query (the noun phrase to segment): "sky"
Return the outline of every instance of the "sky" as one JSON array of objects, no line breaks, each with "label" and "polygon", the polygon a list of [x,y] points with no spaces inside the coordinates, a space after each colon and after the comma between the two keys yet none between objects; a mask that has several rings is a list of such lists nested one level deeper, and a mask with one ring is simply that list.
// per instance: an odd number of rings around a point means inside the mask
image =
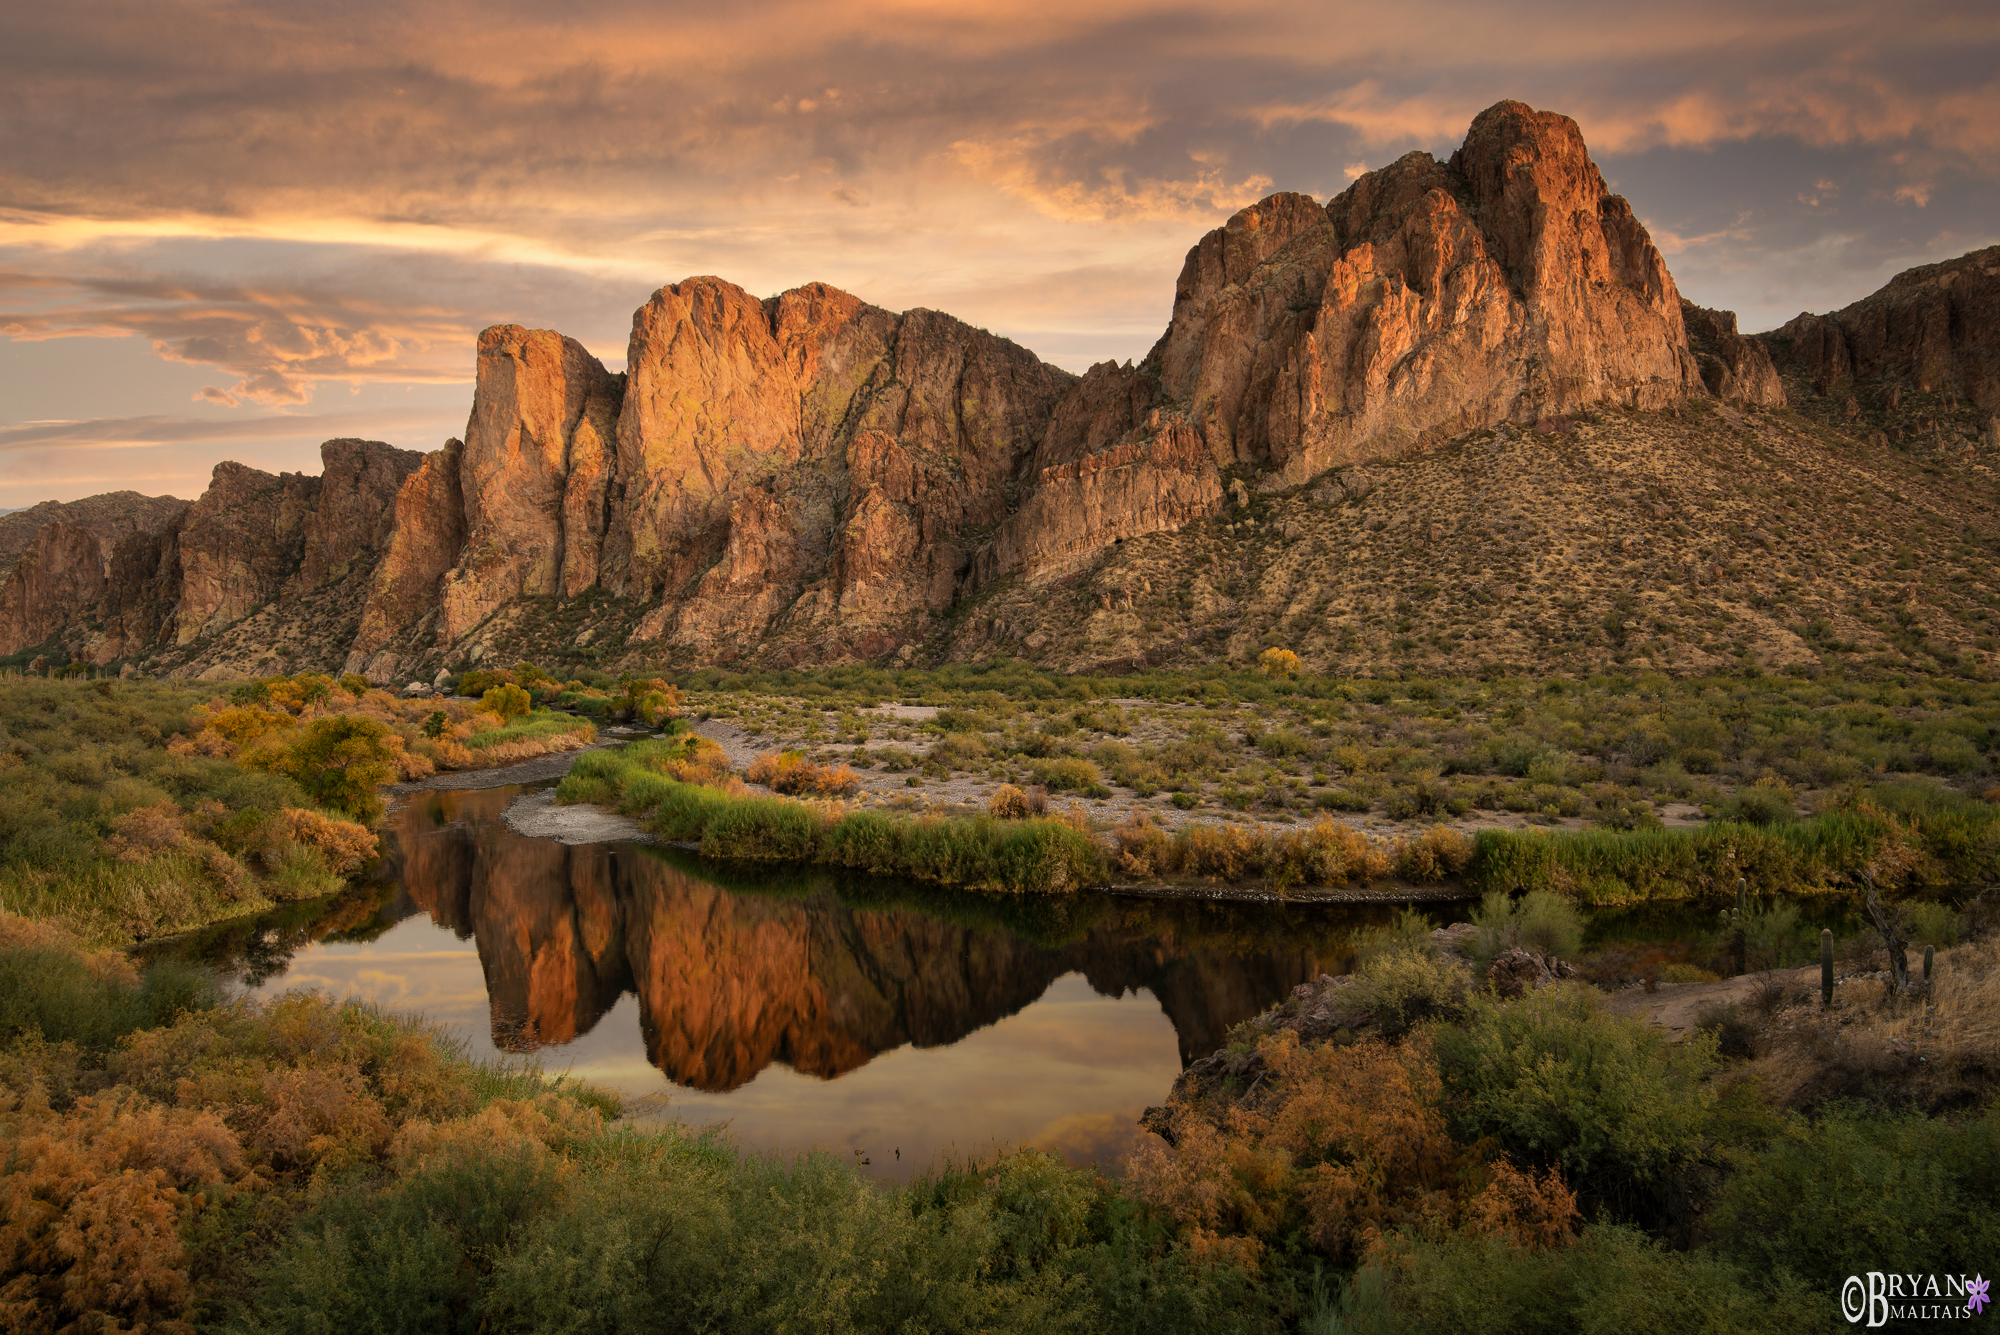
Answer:
[{"label": "sky", "polygon": [[903,0],[672,2],[70,0],[0,6],[0,509],[121,489],[194,498],[218,460],[317,473],[320,440],[353,435],[429,450],[465,428],[478,330],[498,321],[561,329],[621,370],[632,311],[665,282],[716,273],[761,296],[818,279],[895,310],[930,306],[1007,336],[1068,369],[1143,356],[1164,327],[1182,257],[1206,230],[1276,189],[1330,198],[1359,174],[1417,148],[1448,157],[1479,110],[1507,97],[1574,116],[1611,186],[1631,200],[1690,300],[1738,311],[1747,331],[1858,300],[1902,269],[2000,242],[2000,5],[1776,0],[1621,6],[1558,0],[1170,4],[1162,0]]}]

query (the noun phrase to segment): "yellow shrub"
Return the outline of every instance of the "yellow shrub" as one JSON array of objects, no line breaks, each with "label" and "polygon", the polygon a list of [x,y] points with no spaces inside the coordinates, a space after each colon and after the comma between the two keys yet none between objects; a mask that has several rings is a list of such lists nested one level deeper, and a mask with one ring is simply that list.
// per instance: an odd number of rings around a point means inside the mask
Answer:
[{"label": "yellow shrub", "polygon": [[1290,678],[1300,675],[1302,664],[1297,654],[1289,650],[1274,647],[1264,650],[1258,660],[1259,666],[1266,676],[1274,678]]},{"label": "yellow shrub", "polygon": [[1230,825],[1202,824],[1183,827],[1175,838],[1175,870],[1217,882],[1239,881],[1264,866],[1265,842],[1261,832],[1253,828]]},{"label": "yellow shrub", "polygon": [[112,821],[112,834],[105,842],[106,850],[121,861],[136,863],[145,862],[157,853],[182,846],[188,837],[179,807],[169,799],[119,816]]},{"label": "yellow shrub", "polygon": [[1281,889],[1292,884],[1338,885],[1372,880],[1387,875],[1393,863],[1391,855],[1352,827],[1324,818],[1305,832],[1288,831],[1277,837],[1270,853],[1268,875]]},{"label": "yellow shrub", "polygon": [[1436,826],[1413,839],[1399,844],[1396,853],[1396,871],[1403,879],[1416,883],[1433,883],[1461,874],[1470,863],[1474,852],[1474,844],[1458,831],[1446,826]]},{"label": "yellow shrub", "polygon": [[1135,811],[1111,831],[1117,853],[1116,864],[1121,874],[1140,880],[1156,878],[1170,871],[1173,863],[1174,843],[1173,838],[1142,811]]},{"label": "yellow shrub", "polygon": [[990,797],[988,803],[989,814],[1002,819],[1023,819],[1030,815],[1026,793],[1011,784],[1002,784]]},{"label": "yellow shrub", "polygon": [[375,857],[379,849],[378,836],[359,823],[324,816],[303,809],[285,808],[280,813],[279,820],[286,833],[297,842],[319,852],[333,871],[344,874],[354,871]]}]

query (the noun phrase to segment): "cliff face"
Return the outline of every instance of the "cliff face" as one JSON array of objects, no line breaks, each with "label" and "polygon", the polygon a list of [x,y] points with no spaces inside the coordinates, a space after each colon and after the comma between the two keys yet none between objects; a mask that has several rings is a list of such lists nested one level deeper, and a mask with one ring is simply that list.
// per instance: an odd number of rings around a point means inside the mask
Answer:
[{"label": "cliff face", "polygon": [[[1601,407],[1670,411],[1687,398],[1768,407],[1809,397],[1907,381],[1973,406],[1994,402],[1997,249],[1903,276],[1866,302],[1759,339],[1739,335],[1733,315],[1688,305],[1626,202],[1610,192],[1569,118],[1505,101],[1478,116],[1448,163],[1417,152],[1365,175],[1327,204],[1282,192],[1238,213],[1187,253],[1167,330],[1144,360],[1068,375],[1012,343],[933,311],[890,312],[818,283],[762,300],[719,278],[695,277],[660,289],[634,315],[623,376],[559,333],[502,324],[482,333],[466,438],[424,457],[381,446],[329,441],[323,477],[274,477],[229,464],[186,513],[96,540],[105,588],[77,584],[82,539],[66,534],[0,592],[0,644],[31,645],[54,633],[101,662],[132,656],[151,669],[220,675],[317,665],[398,681],[490,655],[789,665],[1042,648],[1010,599],[1039,605],[1192,525],[1252,523],[1261,502],[1338,473],[1312,494],[1352,500],[1373,461],[1407,460],[1498,428],[1556,432]],[[1232,614],[1220,585],[1186,594],[1208,625],[1179,638],[1187,652]],[[1163,583],[1150,575],[1091,595],[1112,612]],[[90,609],[117,612],[101,632],[79,629]]]},{"label": "cliff face", "polygon": [[377,442],[333,439],[322,446],[323,475],[271,474],[226,461],[216,467],[209,487],[197,502],[136,505],[111,521],[46,524],[0,585],[0,654],[14,654],[54,638],[76,658],[99,664],[178,650],[182,671],[212,667],[219,650],[225,675],[285,664],[338,666],[355,634],[354,621],[380,552],[391,536],[394,501],[422,456]]},{"label": "cliff face", "polygon": [[1788,399],[1765,342],[1738,334],[1735,312],[1704,309],[1682,299],[1681,308],[1688,339],[1705,386],[1717,399],[1774,408],[1786,407]]},{"label": "cliff face", "polygon": [[1623,199],[1608,192],[1573,120],[1508,101],[1481,114],[1448,164],[1419,152],[1361,178],[1322,209],[1306,196],[1278,195],[1244,211],[1192,249],[1177,283],[1173,323],[1132,379],[1156,383],[1158,396],[1196,427],[1217,464],[1267,468],[1285,485],[1303,482],[1333,466],[1418,449],[1498,422],[1533,422],[1602,403],[1658,407],[1704,390],[1683,329],[1678,293],[1661,257]]},{"label": "cliff face", "polygon": [[1855,388],[1936,394],[1987,412],[2000,412],[2000,245],[1903,272],[1875,294],[1829,315],[1802,314],[1767,337],[1782,368],[1801,375],[1816,395],[1841,395]]}]

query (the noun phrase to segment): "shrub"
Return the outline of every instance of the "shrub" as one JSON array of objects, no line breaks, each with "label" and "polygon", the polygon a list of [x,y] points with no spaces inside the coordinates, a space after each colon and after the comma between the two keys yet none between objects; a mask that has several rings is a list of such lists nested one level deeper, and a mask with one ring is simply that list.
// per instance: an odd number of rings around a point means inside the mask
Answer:
[{"label": "shrub", "polygon": [[1572,1245],[1530,1250],[1505,1235],[1463,1230],[1455,1234],[1400,1234],[1356,1273],[1336,1308],[1329,1303],[1321,1329],[1357,1335],[1410,1335],[1437,1330],[1507,1335],[1560,1331],[1603,1335],[1619,1329],[1698,1332],[1755,1331],[1778,1335],[1812,1335],[1839,1328],[1836,1290],[1805,1284],[1789,1273],[1759,1274],[1706,1254],[1671,1251],[1636,1229],[1601,1225],[1586,1228]]},{"label": "shrub", "polygon": [[1499,953],[1519,946],[1550,958],[1572,958],[1581,950],[1583,931],[1582,915],[1570,902],[1546,891],[1531,891],[1517,902],[1509,899],[1503,892],[1489,891],[1469,920],[1479,929],[1471,944],[1472,959],[1482,977],[1489,962]]},{"label": "shrub", "polygon": [[1296,883],[1330,886],[1374,880],[1386,875],[1392,864],[1391,855],[1352,827],[1332,820],[1320,820],[1305,831],[1286,831],[1276,836],[1267,855],[1267,879],[1280,891]]},{"label": "shrub", "polygon": [[360,824],[331,818],[299,808],[285,808],[280,813],[278,825],[290,838],[319,854],[331,870],[343,875],[353,872],[375,858],[379,848],[378,836]]},{"label": "shrub", "polygon": [[1052,791],[1074,791],[1099,796],[1108,795],[1096,765],[1087,759],[1073,758],[1034,761],[1031,771],[1037,783]]},{"label": "shrub", "polygon": [[1791,796],[1782,787],[1760,783],[1740,789],[1721,804],[1720,814],[1723,819],[1759,826],[1768,826],[1793,819],[1796,812]]},{"label": "shrub", "polygon": [[1265,650],[1259,655],[1258,666],[1265,676],[1274,679],[1286,679],[1298,677],[1303,667],[1297,654],[1287,649],[1274,647]]},{"label": "shrub", "polygon": [[291,734],[283,744],[266,743],[245,755],[244,764],[289,776],[317,803],[369,824],[380,818],[385,808],[377,789],[395,778],[397,754],[389,742],[393,735],[386,723],[356,714],[337,714],[311,721]]},{"label": "shrub", "polygon": [[1719,1249],[1751,1266],[1788,1269],[1834,1293],[1846,1275],[1870,1271],[1971,1274],[1989,1266],[2000,1243],[2000,1224],[1989,1205],[2000,1193],[2000,1106],[1958,1124],[1914,1115],[1865,1117],[1853,1107],[1832,1106],[1816,1122],[1794,1117],[1762,1151],[1742,1157],[1708,1219]]},{"label": "shrub", "polygon": [[968,770],[990,754],[981,737],[965,733],[948,733],[933,745],[926,758],[928,762],[950,770]]},{"label": "shrub", "polygon": [[1417,1023],[1431,1019],[1456,1019],[1464,1015],[1472,987],[1471,972],[1458,960],[1421,947],[1406,946],[1381,951],[1361,966],[1354,986],[1342,1000],[1370,1013],[1388,1037],[1399,1037]]},{"label": "shrub", "polygon": [[1446,826],[1436,826],[1413,839],[1399,843],[1396,852],[1396,870],[1401,879],[1419,884],[1434,883],[1463,873],[1471,862],[1474,850],[1472,842],[1456,830]]},{"label": "shrub", "polygon": [[1599,1015],[1588,988],[1573,983],[1535,989],[1513,1003],[1475,997],[1466,1026],[1432,1031],[1439,1064],[1451,1096],[1456,1134],[1467,1141],[1491,1134],[1519,1162],[1558,1166],[1583,1196],[1625,1218],[1655,1223],[1681,1172],[1691,1166],[1700,1151],[1714,1092],[1705,1082],[1717,1058],[1714,1037],[1697,1033],[1676,1044],[1643,1021]]},{"label": "shrub", "polygon": [[503,721],[526,715],[532,707],[532,699],[528,692],[517,685],[503,684],[488,688],[481,697],[481,708],[493,714]]},{"label": "shrub", "polygon": [[1020,789],[1011,784],[1001,784],[987,801],[989,814],[1001,819],[1024,819],[1030,814],[1026,794]]},{"label": "shrub", "polygon": [[[33,1033],[50,1043],[75,1043],[84,1049],[104,1051],[133,1031],[166,1023],[182,1012],[206,1009],[218,1005],[219,993],[213,973],[198,964],[175,960],[160,961],[140,975],[118,955],[85,955],[60,933],[49,933],[37,944],[19,944],[19,930],[6,932],[17,941],[0,946],[0,1042]],[[0,931],[21,922],[10,915],[0,919]]]},{"label": "shrub", "polygon": [[1175,869],[1193,876],[1216,882],[1235,882],[1262,868],[1264,860],[1264,840],[1257,830],[1240,826],[1202,824],[1183,826],[1175,835]]},{"label": "shrub", "polygon": [[[779,794],[836,798],[849,796],[859,788],[859,779],[848,766],[823,767],[807,761],[796,751],[763,754],[744,772],[746,781],[765,784]],[[693,782],[686,773],[676,773],[675,777]]]}]

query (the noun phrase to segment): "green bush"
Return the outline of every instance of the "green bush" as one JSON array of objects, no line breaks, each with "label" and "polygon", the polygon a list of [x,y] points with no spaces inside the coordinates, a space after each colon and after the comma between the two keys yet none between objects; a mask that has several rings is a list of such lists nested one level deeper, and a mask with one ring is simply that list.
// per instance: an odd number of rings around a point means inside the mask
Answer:
[{"label": "green bush", "polygon": [[1422,1335],[1450,1330],[1455,1335],[1619,1335],[1639,1331],[1674,1331],[1697,1335],[1726,1335],[1753,1331],[1763,1335],[1817,1335],[1840,1328],[1834,1289],[1823,1289],[1787,1273],[1740,1267],[1712,1255],[1671,1252],[1631,1227],[1603,1226],[1587,1228],[1573,1245],[1531,1252],[1500,1238],[1468,1235],[1392,1240],[1386,1260],[1368,1263],[1352,1279],[1337,1306],[1328,1306],[1301,1330],[1326,1335]]},{"label": "green bush", "polygon": [[1472,957],[1481,976],[1492,959],[1503,951],[1519,947],[1550,957],[1572,959],[1582,950],[1583,922],[1581,913],[1572,903],[1548,891],[1534,890],[1514,901],[1501,891],[1488,891],[1469,919],[1478,931],[1471,944]]},{"label": "green bush", "polygon": [[1581,1196],[1627,1219],[1654,1222],[1678,1177],[1699,1155],[1714,1093],[1704,1080],[1717,1061],[1713,1036],[1695,1034],[1676,1044],[1643,1021],[1599,1015],[1589,989],[1575,983],[1540,988],[1511,1003],[1475,997],[1466,1025],[1432,1030],[1439,1066],[1449,1090],[1455,1133],[1466,1142],[1490,1135],[1521,1162],[1558,1165]]},{"label": "green bush", "polygon": [[1721,804],[1720,813],[1722,819],[1760,826],[1768,826],[1793,819],[1796,815],[1796,809],[1790,796],[1781,789],[1759,785],[1743,787]]},{"label": "green bush", "polygon": [[208,1009],[217,1004],[219,993],[213,973],[199,965],[175,960],[162,961],[148,969],[135,986],[91,969],[74,951],[51,947],[0,950],[0,1043],[34,1032],[50,1043],[72,1042],[86,1049],[105,1050],[126,1034],[167,1023],[182,1012]]},{"label": "green bush", "polygon": [[2000,1220],[1991,1207],[2000,1196],[2000,1107],[1991,1106],[1961,1124],[1919,1116],[1864,1116],[1859,1109],[1834,1107],[1815,1122],[1795,1117],[1768,1147],[1739,1161],[1706,1219],[1718,1249],[1753,1266],[1788,1269],[1810,1279],[1826,1293],[1836,1293],[1845,1275],[1870,1271],[1974,1274],[1990,1268],[2000,1247]]},{"label": "green bush", "polygon": [[1035,782],[1054,792],[1071,791],[1103,796],[1106,792],[1097,766],[1089,760],[1072,757],[1035,761],[1030,768]]},{"label": "green bush", "polygon": [[370,824],[382,817],[385,807],[378,789],[396,776],[395,754],[390,745],[391,729],[382,721],[356,714],[338,714],[316,719],[291,733],[288,740],[250,751],[244,763],[287,776],[298,783],[315,804]]},{"label": "green bush", "polygon": [[533,700],[528,691],[519,686],[511,684],[500,684],[489,688],[481,694],[481,707],[504,720],[516,718],[527,714],[533,706]]},{"label": "green bush", "polygon": [[1397,1037],[1424,1020],[1454,1020],[1464,1015],[1473,982],[1468,969],[1454,957],[1446,957],[1431,949],[1408,945],[1388,947],[1361,965],[1354,985],[1343,999],[1343,1007],[1349,1004],[1369,1012],[1387,1036]]}]

